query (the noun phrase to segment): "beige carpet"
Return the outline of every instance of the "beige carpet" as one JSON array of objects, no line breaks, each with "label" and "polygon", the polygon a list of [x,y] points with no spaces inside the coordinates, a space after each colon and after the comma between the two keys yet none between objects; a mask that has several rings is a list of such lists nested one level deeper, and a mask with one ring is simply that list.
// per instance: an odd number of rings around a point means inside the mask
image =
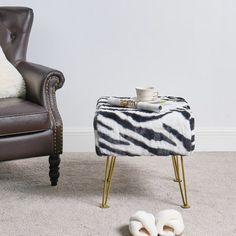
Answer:
[{"label": "beige carpet", "polygon": [[184,236],[230,236],[236,235],[236,153],[197,153],[186,160],[186,173],[188,178],[190,209],[184,210],[178,206],[181,202],[178,186],[172,179],[173,173],[171,159],[161,157],[136,157],[118,159],[110,197],[110,208],[105,210],[98,207],[101,199],[102,182],[104,169],[105,159],[99,158],[93,154],[85,153],[77,153],[71,154],[67,153],[62,157],[60,182],[58,187],[49,187],[47,158],[40,158],[28,160],[0,163],[0,236],[7,236],[55,236],[74,236],[100,235],[104,236],[129,235],[127,223],[131,214],[138,210],[142,209],[155,214],[160,210],[170,208],[178,209],[183,215],[186,228]]}]

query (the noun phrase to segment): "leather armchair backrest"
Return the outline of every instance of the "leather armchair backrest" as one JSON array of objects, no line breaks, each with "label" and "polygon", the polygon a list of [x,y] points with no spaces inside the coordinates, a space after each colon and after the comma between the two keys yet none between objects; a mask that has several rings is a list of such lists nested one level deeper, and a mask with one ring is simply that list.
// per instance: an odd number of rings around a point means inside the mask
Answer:
[{"label": "leather armchair backrest", "polygon": [[29,8],[23,7],[0,7],[0,45],[7,57],[10,62],[15,65],[21,61],[26,59],[26,55],[29,37],[33,20],[33,10]]}]

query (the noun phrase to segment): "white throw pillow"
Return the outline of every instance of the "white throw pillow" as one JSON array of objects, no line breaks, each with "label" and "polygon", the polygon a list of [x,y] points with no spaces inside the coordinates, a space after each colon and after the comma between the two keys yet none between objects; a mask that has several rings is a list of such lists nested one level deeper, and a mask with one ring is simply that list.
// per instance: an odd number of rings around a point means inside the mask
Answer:
[{"label": "white throw pillow", "polygon": [[17,70],[7,59],[1,47],[0,48],[0,98],[19,97],[24,97],[26,92],[26,89],[24,80],[20,73]]}]

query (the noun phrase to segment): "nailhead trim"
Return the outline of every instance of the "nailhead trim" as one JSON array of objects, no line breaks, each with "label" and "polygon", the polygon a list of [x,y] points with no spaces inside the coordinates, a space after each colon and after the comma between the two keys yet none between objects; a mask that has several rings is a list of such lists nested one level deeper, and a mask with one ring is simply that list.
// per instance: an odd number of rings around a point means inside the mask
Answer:
[{"label": "nailhead trim", "polygon": [[[53,122],[53,146],[54,154],[58,154],[62,152],[63,134],[63,127],[62,122],[58,109],[57,110],[56,96],[55,92],[58,87],[60,86],[60,82],[58,77],[56,76],[52,76],[47,80],[46,85],[46,98],[47,100],[49,113],[52,118]],[[51,89],[53,89],[51,93],[49,86],[51,80],[56,78],[57,80],[56,85]],[[58,119],[60,119],[59,125],[56,121],[56,117],[55,119],[53,112],[56,112],[57,114]],[[60,127],[59,130],[59,134],[57,134],[57,130],[58,126]],[[59,139],[59,144],[57,141],[58,137]]]}]

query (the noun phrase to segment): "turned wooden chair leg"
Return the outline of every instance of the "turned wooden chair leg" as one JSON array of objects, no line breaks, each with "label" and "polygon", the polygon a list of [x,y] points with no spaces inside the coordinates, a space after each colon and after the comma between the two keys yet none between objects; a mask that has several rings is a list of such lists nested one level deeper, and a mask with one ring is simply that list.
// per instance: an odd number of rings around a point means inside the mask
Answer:
[{"label": "turned wooden chair leg", "polygon": [[109,194],[110,192],[112,179],[115,165],[116,157],[114,156],[109,157],[108,155],[106,162],[106,165],[105,174],[103,190],[102,201],[101,208],[109,208],[108,201]]},{"label": "turned wooden chair leg", "polygon": [[50,163],[49,170],[49,175],[51,183],[51,186],[55,186],[57,185],[58,179],[60,175],[59,170],[60,160],[60,156],[58,155],[53,155],[55,156],[50,156],[49,159],[49,165]]},{"label": "turned wooden chair leg", "polygon": [[180,173],[179,156],[173,156],[172,159],[173,164],[176,177],[176,182],[178,182],[180,190],[182,200],[183,204],[181,207],[184,208],[190,208],[188,201],[187,189],[185,175],[184,165],[183,156],[180,156],[181,163],[182,177],[183,182],[181,183]]}]

